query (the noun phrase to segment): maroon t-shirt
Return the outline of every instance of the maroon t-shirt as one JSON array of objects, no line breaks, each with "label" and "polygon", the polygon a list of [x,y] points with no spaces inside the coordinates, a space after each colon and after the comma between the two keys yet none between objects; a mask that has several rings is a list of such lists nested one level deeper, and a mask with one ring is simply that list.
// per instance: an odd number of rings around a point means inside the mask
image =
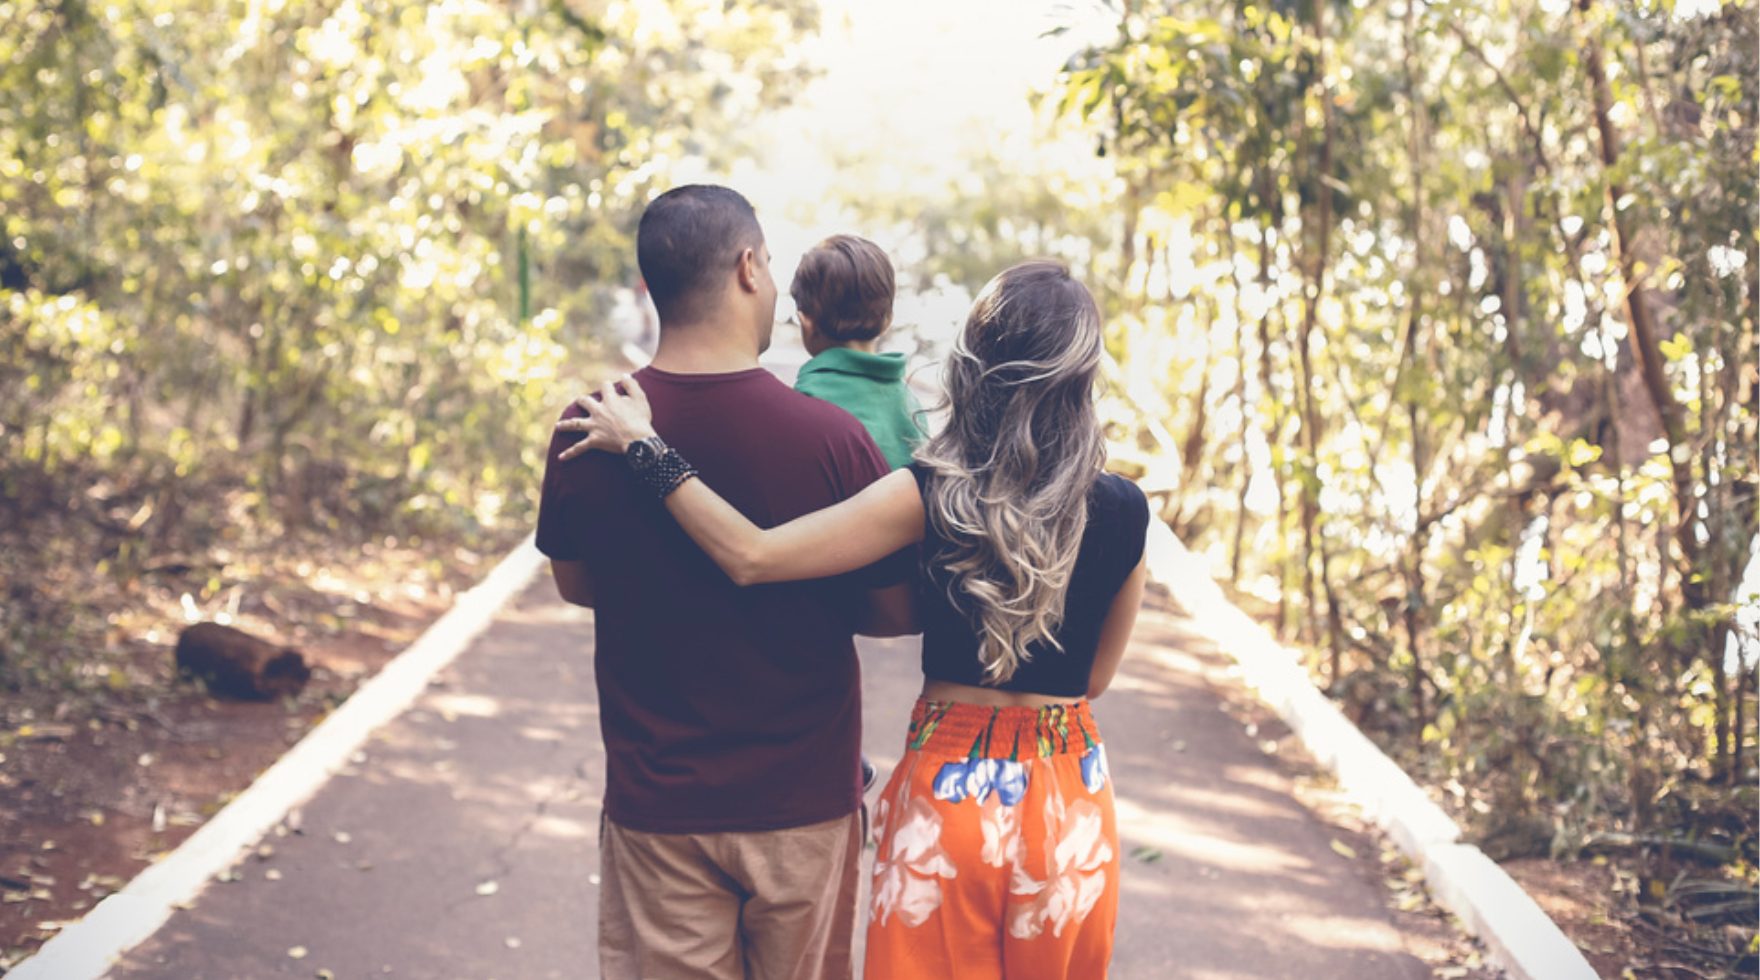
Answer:
[{"label": "maroon t-shirt", "polygon": [[[766,830],[806,825],[849,815],[859,806],[860,676],[851,631],[865,589],[906,580],[913,568],[899,559],[853,575],[821,581],[738,587],[685,535],[660,502],[635,481],[622,457],[596,452],[559,464],[555,456],[577,437],[561,433],[552,438],[540,505],[536,545],[551,559],[586,562],[595,588],[596,673],[607,762],[606,814],[618,824],[639,831],[665,833]],[[766,528],[845,499],[889,471],[865,427],[839,407],[794,392],[764,369],[687,376],[646,368],[636,374],[651,404],[655,430],[699,471],[705,482],[755,523]]]}]

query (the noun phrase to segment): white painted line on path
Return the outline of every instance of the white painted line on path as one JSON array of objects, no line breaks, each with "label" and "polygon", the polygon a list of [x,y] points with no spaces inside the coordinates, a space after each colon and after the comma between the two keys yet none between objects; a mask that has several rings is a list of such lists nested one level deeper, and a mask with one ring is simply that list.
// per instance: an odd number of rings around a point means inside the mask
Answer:
[{"label": "white painted line on path", "polygon": [[294,808],[311,798],[376,729],[399,715],[419,697],[429,682],[490,625],[496,613],[534,578],[545,562],[529,536],[506,556],[481,583],[458,596],[454,605],[419,637],[175,850],[141,872],[122,890],[104,899],[80,920],[65,927],[30,958],[8,972],[8,980],[85,980],[102,976],[119,957],[157,931],[180,905],[191,902],[215,875],[231,866]]},{"label": "white painted line on path", "polygon": [[1594,980],[1597,975],[1577,947],[1509,875],[1474,846],[1460,843],[1461,829],[1403,770],[1347,719],[1314,685],[1298,658],[1227,598],[1200,558],[1186,549],[1164,522],[1152,520],[1146,553],[1151,578],[1165,586],[1191,615],[1191,624],[1237,662],[1244,679],[1293,731],[1319,763],[1334,772],[1342,788],[1425,874],[1433,897],[1485,943],[1493,959],[1516,980]]}]

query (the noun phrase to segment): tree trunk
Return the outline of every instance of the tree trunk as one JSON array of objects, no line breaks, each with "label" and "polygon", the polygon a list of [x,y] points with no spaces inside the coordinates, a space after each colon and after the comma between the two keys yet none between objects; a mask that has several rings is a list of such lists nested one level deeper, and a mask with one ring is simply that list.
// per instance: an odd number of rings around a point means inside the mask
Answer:
[{"label": "tree trunk", "polygon": [[1232,288],[1232,303],[1236,328],[1235,345],[1237,375],[1233,395],[1239,415],[1238,446],[1240,457],[1240,483],[1237,499],[1237,511],[1232,537],[1230,572],[1230,587],[1239,587],[1247,512],[1247,499],[1253,473],[1248,450],[1249,421],[1252,415],[1247,402],[1247,333],[1245,326],[1236,248],[1232,223],[1226,220],[1226,210],[1223,231]]},{"label": "tree trunk", "polygon": [[[1703,439],[1701,455],[1707,501],[1709,595],[1722,602],[1735,588],[1730,581],[1725,520],[1730,506],[1727,474],[1720,473],[1715,439]],[[1712,675],[1713,697],[1714,760],[1711,769],[1714,776],[1727,767],[1731,751],[1727,724],[1730,714],[1725,656],[1729,619],[1725,617],[1708,631],[1708,657]],[[1700,373],[1700,430],[1707,433],[1723,431],[1719,423],[1723,415],[1709,369],[1701,368]]]},{"label": "tree trunk", "polygon": [[1747,728],[1746,711],[1748,681],[1753,672],[1745,668],[1745,658],[1738,662],[1743,666],[1736,674],[1735,683],[1732,727],[1734,738],[1728,766],[1725,775],[1728,782],[1734,784],[1742,777],[1743,771],[1742,767]]},{"label": "tree trunk", "polygon": [[[1312,362],[1312,335],[1317,325],[1318,307],[1324,294],[1329,267],[1333,190],[1330,184],[1333,149],[1332,106],[1327,84],[1328,50],[1324,4],[1316,4],[1313,8],[1322,121],[1322,134],[1317,171],[1311,183],[1316,203],[1314,257],[1305,290],[1305,307],[1297,345],[1302,376],[1300,395],[1304,465],[1302,512],[1304,551],[1304,586],[1310,618],[1316,609],[1315,586],[1325,593],[1330,685],[1337,682],[1342,669],[1342,626],[1329,575],[1329,550],[1324,541],[1324,529],[1319,527],[1319,416],[1313,390],[1316,383]],[[1314,568],[1315,557],[1320,562],[1317,583]]]},{"label": "tree trunk", "polygon": [[[1277,554],[1278,603],[1275,633],[1280,641],[1287,639],[1289,617],[1288,574],[1288,550],[1285,546],[1285,529],[1287,525],[1288,497],[1285,487],[1284,464],[1278,458],[1283,425],[1282,401],[1278,397],[1273,375],[1270,325],[1273,309],[1269,303],[1257,326],[1262,396],[1270,406],[1270,414],[1267,420],[1267,443],[1273,456],[1271,465],[1277,497],[1275,524]],[[1259,281],[1262,288],[1269,290],[1271,281],[1272,230],[1268,216],[1262,220],[1259,238]],[[1269,170],[1262,170],[1261,186],[1269,182]]]},{"label": "tree trunk", "polygon": [[[1703,609],[1708,599],[1704,584],[1693,576],[1700,550],[1694,530],[1696,519],[1692,456],[1687,454],[1688,437],[1683,407],[1674,396],[1668,381],[1658,343],[1658,325],[1638,257],[1635,228],[1619,205],[1627,190],[1618,180],[1608,179],[1607,205],[1617,263],[1622,277],[1633,351],[1637,356],[1645,388],[1661,420],[1667,441],[1678,518],[1673,533],[1680,555],[1679,587],[1687,611]],[[1622,150],[1621,139],[1611,120],[1612,96],[1606,73],[1604,51],[1593,15],[1598,0],[1577,0],[1577,9],[1586,29],[1585,64],[1605,175],[1616,169]],[[1682,645],[1685,650],[1694,649],[1699,636]]]},{"label": "tree trunk", "polygon": [[1408,283],[1409,310],[1405,338],[1396,375],[1395,393],[1403,393],[1411,440],[1411,462],[1415,487],[1413,527],[1407,543],[1406,568],[1407,592],[1403,605],[1403,621],[1411,663],[1410,677],[1414,730],[1422,748],[1422,733],[1428,721],[1423,640],[1423,616],[1425,601],[1424,554],[1428,533],[1422,487],[1429,463],[1420,404],[1404,374],[1416,364],[1423,323],[1423,298],[1428,291],[1424,278],[1427,261],[1423,161],[1427,126],[1423,104],[1419,96],[1416,66],[1418,55],[1417,0],[1405,0],[1403,63],[1407,100],[1411,116],[1407,150],[1412,197],[1407,228],[1414,245],[1413,275]]},{"label": "tree trunk", "polygon": [[1193,422],[1181,448],[1182,475],[1179,495],[1180,503],[1179,523],[1183,525],[1185,516],[1185,505],[1189,498],[1190,490],[1196,484],[1207,442],[1208,408],[1207,404],[1212,384],[1212,374],[1215,364],[1215,343],[1207,327],[1204,360],[1200,381],[1200,388],[1196,396]]},{"label": "tree trunk", "polygon": [[[1746,245],[1748,268],[1756,271],[1748,275],[1745,291],[1746,316],[1736,321],[1740,326],[1733,352],[1726,356],[1724,390],[1733,416],[1734,406],[1747,402],[1747,421],[1730,440],[1732,444],[1745,446],[1750,455],[1760,450],[1760,369],[1749,374],[1749,368],[1760,363],[1760,246],[1750,237]],[[1748,725],[1747,710],[1751,689],[1760,688],[1760,673],[1748,666],[1744,651],[1738,647],[1738,659],[1733,696],[1732,743],[1726,775],[1732,785],[1745,777],[1744,759]],[[1739,588],[1752,552],[1755,536],[1760,533],[1760,501],[1751,495],[1739,503],[1740,525],[1737,535],[1735,579]],[[1748,457],[1749,474],[1755,475],[1756,457]]]}]

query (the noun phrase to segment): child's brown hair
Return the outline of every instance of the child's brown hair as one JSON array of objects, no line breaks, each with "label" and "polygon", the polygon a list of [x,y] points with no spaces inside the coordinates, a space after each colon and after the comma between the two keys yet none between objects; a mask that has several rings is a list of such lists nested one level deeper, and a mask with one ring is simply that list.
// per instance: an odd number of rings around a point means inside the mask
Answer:
[{"label": "child's brown hair", "polygon": [[832,235],[803,255],[789,289],[798,309],[812,320],[813,331],[836,343],[874,340],[890,326],[896,286],[893,267],[885,252],[869,240],[849,235]]}]

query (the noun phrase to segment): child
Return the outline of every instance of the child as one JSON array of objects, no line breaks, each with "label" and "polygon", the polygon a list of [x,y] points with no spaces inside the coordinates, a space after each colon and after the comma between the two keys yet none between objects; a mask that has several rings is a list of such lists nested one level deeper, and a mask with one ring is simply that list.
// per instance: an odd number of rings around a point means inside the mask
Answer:
[{"label": "child", "polygon": [[[822,241],[802,257],[790,287],[805,348],[812,357],[798,372],[795,390],[842,407],[863,423],[893,470],[908,465],[924,434],[917,421],[922,410],[904,382],[906,362],[903,353],[877,353],[878,339],[890,325],[895,292],[895,274],[886,253],[870,241],[854,236],[836,235]],[[864,789],[872,785],[877,773],[864,755],[861,762]]]},{"label": "child", "polygon": [[902,353],[877,353],[878,341],[891,322],[895,288],[894,270],[884,251],[871,242],[855,236],[835,235],[819,243],[802,257],[789,291],[796,304],[805,348],[812,357],[798,372],[796,390],[842,407],[864,424],[892,469],[907,466],[924,435],[918,421],[921,409],[904,382],[905,358]]}]

